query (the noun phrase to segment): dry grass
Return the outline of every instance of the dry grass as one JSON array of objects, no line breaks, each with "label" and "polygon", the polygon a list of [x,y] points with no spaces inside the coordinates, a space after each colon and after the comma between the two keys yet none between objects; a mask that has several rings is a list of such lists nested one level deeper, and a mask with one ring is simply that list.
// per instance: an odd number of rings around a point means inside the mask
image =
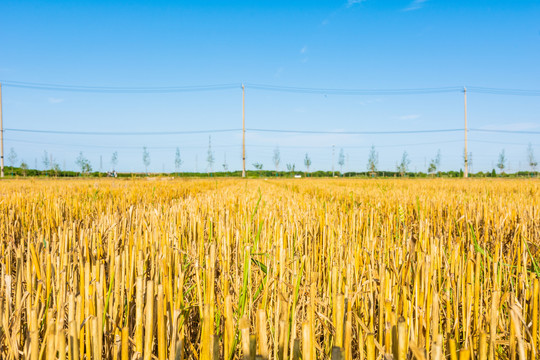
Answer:
[{"label": "dry grass", "polygon": [[1,181],[0,195],[0,359],[64,359],[256,359],[256,355],[267,359],[400,359],[533,359],[539,357],[538,321],[540,238],[540,183],[536,180],[336,180],[184,180],[161,182],[109,180],[57,180]]}]

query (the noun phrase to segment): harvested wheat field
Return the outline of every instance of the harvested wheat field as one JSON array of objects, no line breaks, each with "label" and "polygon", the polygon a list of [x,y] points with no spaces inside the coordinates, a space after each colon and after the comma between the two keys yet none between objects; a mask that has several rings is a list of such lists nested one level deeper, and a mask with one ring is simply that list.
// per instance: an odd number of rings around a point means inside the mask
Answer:
[{"label": "harvested wheat field", "polygon": [[0,359],[7,359],[276,359],[539,359],[540,189],[539,180],[305,180],[130,180],[10,180],[0,182]]}]

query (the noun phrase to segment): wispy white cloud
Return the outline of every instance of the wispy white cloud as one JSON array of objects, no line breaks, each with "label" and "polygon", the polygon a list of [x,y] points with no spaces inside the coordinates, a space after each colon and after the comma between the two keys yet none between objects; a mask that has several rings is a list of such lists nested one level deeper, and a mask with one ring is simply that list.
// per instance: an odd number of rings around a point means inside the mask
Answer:
[{"label": "wispy white cloud", "polygon": [[48,97],[48,102],[52,104],[56,104],[64,102],[64,99],[60,98],[56,98],[50,97],[49,99]]},{"label": "wispy white cloud", "polygon": [[423,6],[428,0],[414,0],[409,4],[410,5],[402,10],[404,11],[411,11],[421,9]]},{"label": "wispy white cloud", "polygon": [[347,3],[347,7],[350,7],[356,4],[359,4],[368,0],[348,0]]},{"label": "wispy white cloud", "polygon": [[300,49],[300,53],[302,54],[305,54],[307,51],[307,45],[305,45]]},{"label": "wispy white cloud", "polygon": [[326,18],[322,20],[321,25],[322,26],[327,26],[334,17],[335,17],[342,12],[345,11],[354,6],[368,1],[366,0],[346,0],[346,2],[341,4],[338,8],[330,13]]},{"label": "wispy white cloud", "polygon": [[414,120],[420,118],[421,115],[417,114],[408,114],[410,115],[406,115],[398,116],[397,119],[400,120],[406,121],[407,120]]}]

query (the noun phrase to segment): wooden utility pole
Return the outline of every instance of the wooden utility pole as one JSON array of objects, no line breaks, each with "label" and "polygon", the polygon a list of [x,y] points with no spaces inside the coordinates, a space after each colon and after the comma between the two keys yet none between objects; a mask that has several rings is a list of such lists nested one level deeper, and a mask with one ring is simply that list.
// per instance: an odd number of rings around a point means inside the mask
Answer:
[{"label": "wooden utility pole", "polygon": [[464,178],[468,178],[468,156],[467,137],[467,90],[465,86],[464,89]]},{"label": "wooden utility pole", "polygon": [[0,157],[1,177],[4,177],[4,151],[3,134],[4,130],[3,129],[2,108],[2,95],[1,82],[0,85],[0,144],[1,152]]},{"label": "wooden utility pole", "polygon": [[243,162],[242,177],[246,177],[246,167],[245,162],[246,158],[245,151],[245,87],[243,83],[242,86],[242,158]]}]

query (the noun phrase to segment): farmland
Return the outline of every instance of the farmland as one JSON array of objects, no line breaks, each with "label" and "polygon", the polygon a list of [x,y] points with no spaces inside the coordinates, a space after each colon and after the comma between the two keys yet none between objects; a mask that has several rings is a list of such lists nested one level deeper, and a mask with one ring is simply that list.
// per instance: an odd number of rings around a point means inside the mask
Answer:
[{"label": "farmland", "polygon": [[382,359],[386,354],[396,359],[529,359],[539,358],[540,194],[539,180],[470,179],[378,180],[313,179],[267,180],[212,179],[198,180],[26,180],[3,180],[0,186],[0,358],[5,359],[232,359],[320,359]]}]

